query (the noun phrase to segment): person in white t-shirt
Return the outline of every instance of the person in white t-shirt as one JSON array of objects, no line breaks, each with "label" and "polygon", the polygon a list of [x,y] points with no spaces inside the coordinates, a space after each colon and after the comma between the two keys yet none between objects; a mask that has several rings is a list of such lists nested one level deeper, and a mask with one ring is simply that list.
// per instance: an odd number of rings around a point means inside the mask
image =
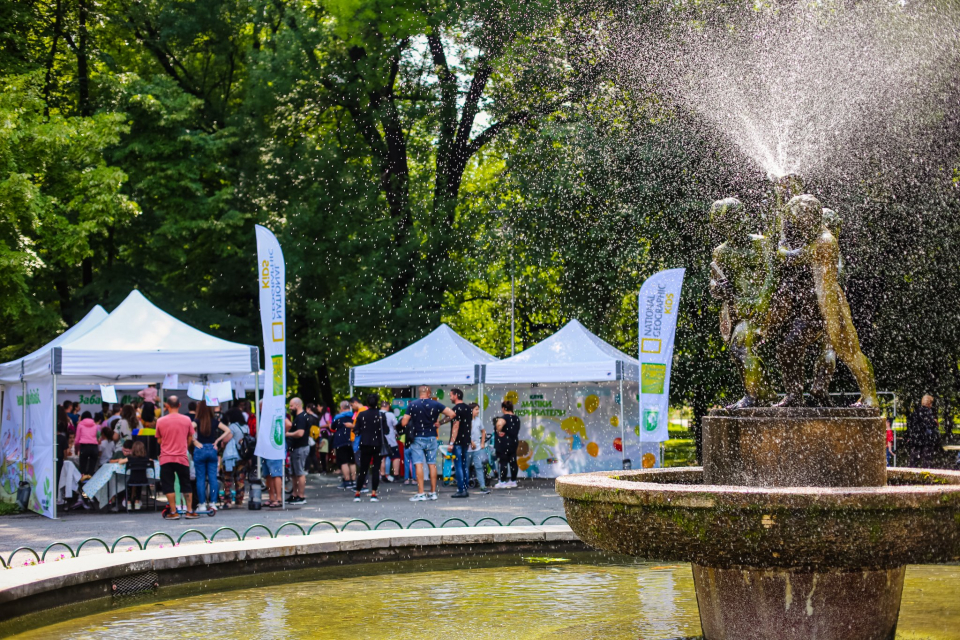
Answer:
[{"label": "person in white t-shirt", "polygon": [[473,414],[473,419],[471,425],[471,441],[468,464],[468,474],[471,467],[476,473],[478,492],[484,494],[489,493],[485,483],[485,478],[484,461],[488,459],[488,454],[486,448],[486,431],[480,417],[480,406],[476,403],[471,403]]},{"label": "person in white t-shirt", "polygon": [[399,447],[397,439],[397,428],[398,421],[392,410],[389,402],[383,401],[380,408],[381,412],[385,415],[388,427],[386,438],[389,449],[390,468],[388,470],[388,458],[384,457],[381,464],[381,478],[387,482],[393,482],[395,477],[399,475],[401,461],[399,455]]}]

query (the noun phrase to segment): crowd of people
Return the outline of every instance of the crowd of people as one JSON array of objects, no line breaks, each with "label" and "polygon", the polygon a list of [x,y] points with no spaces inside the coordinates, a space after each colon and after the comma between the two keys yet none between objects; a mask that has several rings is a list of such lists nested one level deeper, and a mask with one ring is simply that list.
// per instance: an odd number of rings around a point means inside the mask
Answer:
[{"label": "crowd of people", "polygon": [[[247,436],[256,437],[256,420],[246,400],[238,400],[229,410],[222,412],[219,405],[208,405],[202,401],[189,403],[186,413],[180,416],[190,425],[189,438],[171,437],[165,447],[160,425],[170,423],[169,415],[180,415],[179,401],[173,396],[165,401],[163,412],[158,406],[156,389],[152,386],[141,391],[138,400],[127,405],[103,403],[99,412],[81,411],[79,403],[69,399],[57,408],[57,478],[62,477],[63,464],[73,464],[79,471],[81,484],[89,480],[98,469],[108,463],[126,464],[126,485],[137,486],[129,497],[124,490],[114,497],[116,509],[130,499],[134,510],[142,509],[142,487],[148,484],[148,472],[156,460],[161,466],[161,477],[165,463],[172,460],[188,469],[180,484],[184,496],[202,498],[189,505],[189,511],[215,512],[218,504],[227,507],[243,504],[246,473],[252,450],[243,458],[239,445]],[[80,491],[74,508],[91,508],[88,498]],[[175,412],[170,402],[177,402]]]},{"label": "crowd of people", "polygon": [[[285,467],[289,468],[290,487],[286,505],[306,505],[306,474],[315,472],[340,474],[340,489],[352,490],[354,502],[369,494],[370,501],[378,502],[381,482],[417,485],[412,502],[437,500],[443,460],[447,460],[457,488],[452,498],[468,498],[472,484],[480,494],[488,494],[487,479],[498,479],[493,489],[517,488],[517,452],[520,422],[508,400],[502,404],[501,413],[490,421],[491,430],[480,420],[480,405],[465,403],[462,389],[450,390],[451,407],[443,405],[424,385],[400,417],[376,393],[340,402],[337,412],[294,398],[289,401],[285,436],[288,449],[286,460],[255,459],[256,419],[245,399],[238,400],[228,409],[191,401],[183,413],[177,396],[166,397],[161,410],[156,389],[152,386],[141,391],[136,401],[125,405],[103,403],[100,412],[81,411],[78,402],[68,400],[58,407],[58,478],[64,464],[75,464],[83,484],[102,466],[112,462],[127,465],[126,489],[116,493],[114,509],[126,507],[129,499],[134,510],[141,510],[143,487],[159,480],[160,492],[168,497],[163,518],[193,517],[243,505],[246,486],[252,479],[264,486],[263,508],[281,509]],[[440,427],[450,423],[449,440],[441,443]],[[91,508],[81,492],[75,508]],[[155,463],[159,466],[159,479],[147,478]]]}]

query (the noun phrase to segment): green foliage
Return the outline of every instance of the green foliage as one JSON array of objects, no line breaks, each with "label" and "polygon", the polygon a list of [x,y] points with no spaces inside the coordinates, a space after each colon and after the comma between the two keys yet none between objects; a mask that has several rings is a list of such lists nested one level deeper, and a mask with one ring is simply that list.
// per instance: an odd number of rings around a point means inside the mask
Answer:
[{"label": "green foliage", "polygon": [[[736,15],[755,9],[714,2],[621,3],[411,0],[230,0],[24,3],[0,0],[0,260],[6,276],[0,284],[0,356],[16,357],[52,338],[98,302],[110,309],[135,286],[168,311],[217,336],[259,343],[253,224],[265,224],[279,235],[288,264],[289,346],[294,387],[307,398],[328,401],[347,390],[346,369],[387,354],[425,335],[441,320],[498,357],[531,345],[575,317],[628,354],[636,351],[637,290],[645,278],[664,268],[687,268],[680,313],[671,401],[703,410],[737,396],[737,383],[717,330],[717,309],[707,293],[710,248],[705,212],[713,199],[731,194],[762,207],[768,184],[655,85],[629,57],[631,38],[658,38],[703,26],[720,4]],[[944,397],[960,396],[958,320],[957,130],[955,109],[944,105],[938,146],[912,149],[905,156],[928,160],[904,164],[902,150],[878,153],[873,181],[813,184],[847,221],[841,243],[849,268],[849,293],[866,351],[874,360],[882,386],[913,394],[933,388]],[[516,284],[517,343],[510,345],[511,280]]]},{"label": "green foliage", "polygon": [[15,319],[18,326],[4,341],[6,352],[11,355],[40,345],[44,335],[63,326],[55,299],[49,295],[59,273],[76,265],[93,254],[93,239],[106,235],[108,227],[129,222],[137,214],[137,206],[120,190],[127,177],[121,169],[106,162],[105,153],[128,130],[123,113],[101,113],[89,118],[54,116],[45,117],[37,75],[5,76],[0,94],[0,243],[0,258],[5,276],[0,287],[0,315],[6,327]]}]

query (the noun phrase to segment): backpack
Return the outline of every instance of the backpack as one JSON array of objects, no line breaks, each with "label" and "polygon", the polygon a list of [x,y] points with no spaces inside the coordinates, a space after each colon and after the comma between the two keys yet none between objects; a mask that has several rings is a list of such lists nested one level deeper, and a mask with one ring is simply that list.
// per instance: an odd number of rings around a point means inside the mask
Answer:
[{"label": "backpack", "polygon": [[244,425],[237,424],[243,434],[242,439],[236,444],[238,456],[240,460],[247,461],[252,460],[255,454],[256,442],[256,437],[249,435],[249,428]]}]

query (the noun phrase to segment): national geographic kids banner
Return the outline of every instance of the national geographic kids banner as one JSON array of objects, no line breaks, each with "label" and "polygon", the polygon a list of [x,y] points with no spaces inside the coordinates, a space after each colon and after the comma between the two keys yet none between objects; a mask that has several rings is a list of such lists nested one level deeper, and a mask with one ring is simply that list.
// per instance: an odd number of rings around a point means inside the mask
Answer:
[{"label": "national geographic kids banner", "polygon": [[639,437],[641,444],[641,464],[645,468],[661,465],[658,443],[669,439],[668,430],[669,394],[677,316],[685,269],[673,269],[659,272],[647,279],[642,286],[639,295],[639,359],[641,363],[640,384],[639,420],[640,424]]},{"label": "national geographic kids banner", "polygon": [[42,382],[27,382],[27,407],[24,442],[25,480],[31,484],[31,493],[29,509],[47,517],[54,517],[55,500],[57,492],[54,480],[54,466],[55,432],[54,420],[55,412],[52,378]]},{"label": "national geographic kids banner", "polygon": [[285,343],[285,266],[282,251],[274,234],[264,227],[257,225],[256,230],[258,261],[258,283],[264,350],[266,380],[260,416],[257,443],[255,451],[257,456],[270,460],[283,460],[286,454],[284,421],[285,417],[286,380]]},{"label": "national geographic kids banner", "polygon": [[[518,448],[518,462],[521,474],[527,477],[557,477],[571,473],[621,469],[624,447],[627,452],[636,450],[639,432],[637,399],[638,387],[636,382],[623,382],[624,398],[620,398],[620,382],[609,382],[565,384],[524,384],[485,386],[484,391],[488,404],[484,420],[488,433],[492,432],[491,419],[501,413],[500,403],[506,398],[511,401],[521,422],[520,444]],[[627,423],[621,429],[621,414]]]},{"label": "national geographic kids banner", "polygon": [[3,386],[3,396],[2,415],[0,415],[0,501],[14,503],[18,485],[20,480],[20,466],[22,441],[23,403],[22,387],[19,383],[14,386]]}]

